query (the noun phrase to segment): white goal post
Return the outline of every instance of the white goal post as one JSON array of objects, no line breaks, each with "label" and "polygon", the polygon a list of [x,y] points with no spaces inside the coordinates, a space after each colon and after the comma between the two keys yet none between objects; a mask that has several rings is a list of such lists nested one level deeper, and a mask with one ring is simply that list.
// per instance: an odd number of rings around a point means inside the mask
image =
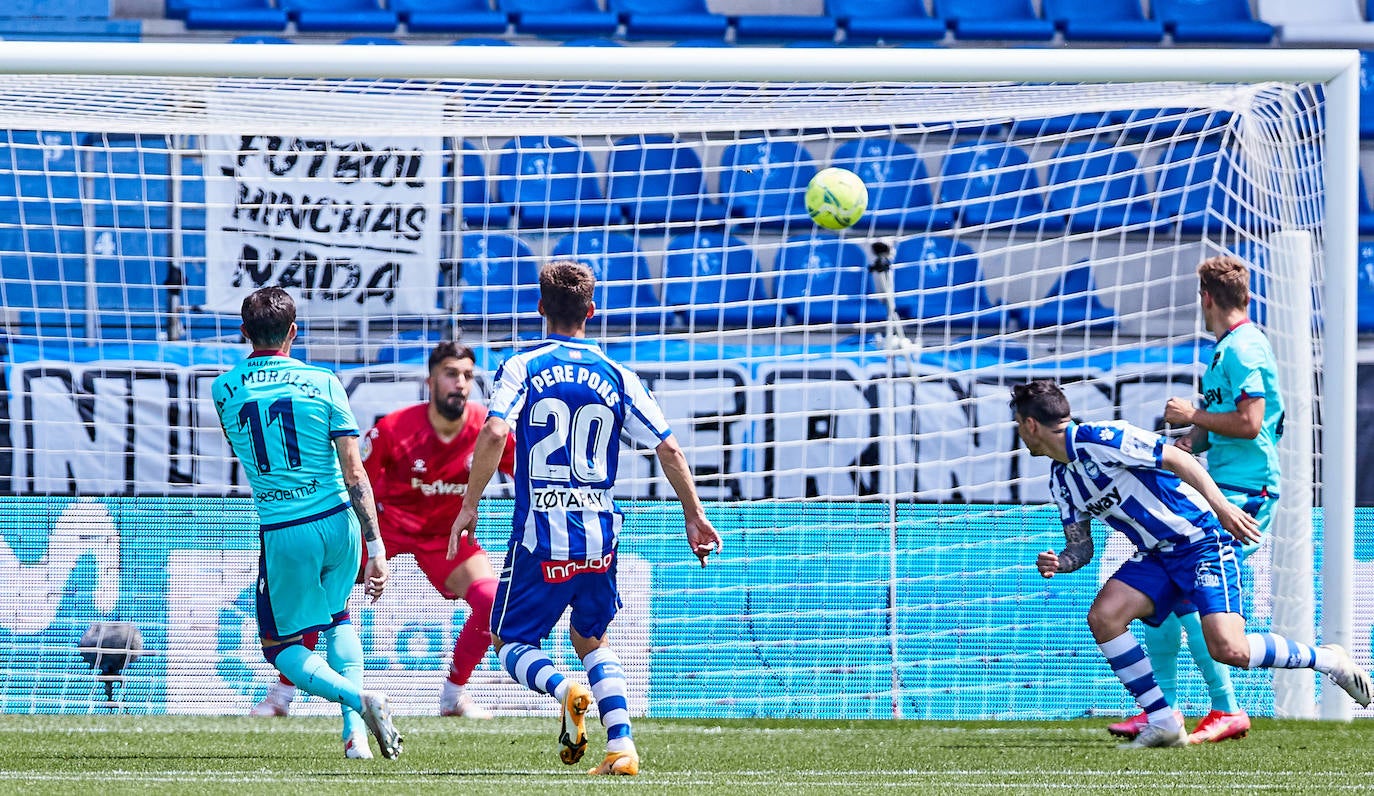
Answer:
[{"label": "white goal post", "polygon": [[[611,137],[691,132],[707,152],[757,131],[788,130],[778,139],[830,147],[867,125],[886,125],[894,139],[954,138],[969,118],[986,125],[1072,113],[1095,114],[1186,106],[1245,116],[1259,126],[1284,128],[1285,90],[1276,90],[1258,110],[1246,106],[1259,84],[1303,84],[1316,99],[1294,126],[1297,143],[1244,145],[1244,158],[1280,161],[1277,193],[1296,195],[1318,184],[1295,224],[1280,211],[1247,228],[1244,219],[1205,241],[1204,249],[1247,255],[1266,245],[1268,324],[1291,324],[1280,343],[1290,426],[1282,448],[1286,480],[1306,474],[1296,508],[1281,517],[1300,538],[1285,541],[1284,556],[1311,555],[1311,530],[1302,508],[1313,494],[1321,509],[1321,640],[1353,645],[1356,284],[1359,57],[1354,51],[1216,50],[753,49],[749,48],[381,47],[0,42],[0,129],[167,136],[173,151],[173,210],[231,199],[186,200],[179,181],[182,158],[233,160],[230,138],[255,132],[254,119],[270,119],[270,135],[502,139],[523,135],[582,137],[600,164],[620,146]],[[853,356],[873,397],[872,428],[883,428],[871,489],[855,502],[857,520],[880,528],[894,562],[902,549],[901,503],[1006,503],[970,487],[931,491],[911,486],[923,461],[903,462],[905,436],[929,432],[896,422],[908,393],[915,404],[938,375],[921,354],[972,350],[962,335],[905,332],[899,319],[870,317],[845,326],[862,340]],[[615,344],[720,345],[719,362],[770,339],[780,350],[797,335],[843,348],[834,323],[743,324],[743,329],[633,320],[609,337]],[[833,483],[854,476],[847,462],[796,467],[772,449],[750,448],[761,422],[744,443],[729,437],[713,448],[757,463],[756,484],[789,477],[802,484],[803,500],[834,498]],[[987,339],[1056,355],[1073,344],[1128,349],[1147,334],[1093,334],[1001,326]],[[755,412],[779,417],[765,385],[800,377],[805,391],[819,391],[820,377],[787,375],[806,358],[780,355],[759,372],[760,388],[706,419],[719,423]],[[910,641],[894,630],[901,591],[922,586],[898,576],[895,563],[880,587],[889,597],[877,616],[894,661]],[[16,439],[0,442],[14,460],[8,495],[84,494],[34,486],[41,474]],[[1312,677],[1276,678],[1278,715],[1310,716]],[[1200,249],[1159,234],[1160,247],[1173,250],[1172,274],[1157,281],[1170,291],[1187,282]],[[530,325],[468,317],[465,339],[518,341]],[[1180,322],[1155,337],[1171,346],[1197,338],[1190,294],[1174,296]],[[1001,375],[985,394],[963,393],[946,408],[950,417],[1006,402]],[[1034,245],[1011,234],[995,251],[1009,260],[1059,233],[1039,216]],[[867,696],[902,717],[906,692],[894,670],[889,684]],[[1145,223],[1122,251],[1126,261],[1144,263],[1157,238]],[[1319,716],[1348,720],[1349,701],[1339,689],[1325,688]],[[1011,287],[1033,269],[1061,278],[1068,262],[1043,263],[1037,253],[1025,275],[1012,269],[995,279]],[[68,325],[72,339],[94,338],[95,306],[107,309],[90,284],[87,321]],[[793,453],[805,459],[804,443],[834,431],[808,415]],[[704,377],[690,384],[687,402],[706,399],[716,382]],[[158,490],[121,484],[85,493],[135,495]],[[986,243],[988,227],[963,220],[953,228]],[[1307,149],[1321,151],[1322,174],[1302,173]],[[750,243],[770,253],[786,245],[770,232]],[[786,684],[827,672],[819,662],[814,670],[777,675]],[[833,410],[830,422],[869,422],[869,415]],[[616,223],[630,238],[658,236],[633,222]],[[774,498],[765,486],[745,486],[735,498]],[[1243,190],[1236,200],[1257,216],[1269,211]],[[100,206],[82,197],[82,221],[88,228]],[[1048,354],[1039,364],[1068,379],[1067,368]],[[870,243],[899,241],[901,230],[863,238]],[[668,223],[674,231],[691,232],[703,218]],[[499,145],[482,143],[476,151],[494,164]],[[782,605],[774,619],[806,614],[806,608]],[[1283,626],[1283,595],[1274,595],[1274,623]],[[713,164],[706,170],[714,187],[729,170]],[[1135,323],[1146,326],[1152,312],[1143,298]],[[1169,371],[1179,381],[1198,368],[1192,364]],[[34,283],[60,282],[66,278],[35,272]],[[970,117],[966,108],[986,100],[988,109]],[[989,706],[982,715],[1025,715]],[[1112,288],[1117,296],[1136,296],[1125,283]],[[1310,619],[1315,610],[1310,599],[1297,611]],[[463,165],[448,173],[457,192]],[[968,455],[967,471],[977,473],[980,459]],[[856,626],[875,619],[855,609]],[[782,572],[805,563],[769,563]],[[856,573],[856,589],[875,585]],[[1303,581],[1303,562],[1288,576]],[[11,376],[11,401],[22,399]],[[725,383],[723,366],[708,374]],[[672,282],[660,269],[655,286]]]}]

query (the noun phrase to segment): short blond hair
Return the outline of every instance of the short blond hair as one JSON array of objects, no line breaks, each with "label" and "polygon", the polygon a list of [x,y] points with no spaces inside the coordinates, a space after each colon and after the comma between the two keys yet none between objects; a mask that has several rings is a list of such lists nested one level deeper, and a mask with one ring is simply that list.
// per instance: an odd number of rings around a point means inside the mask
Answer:
[{"label": "short blond hair", "polygon": [[1249,302],[1249,267],[1243,260],[1232,255],[1223,255],[1210,258],[1202,262],[1197,269],[1200,289],[1208,294],[1221,308],[1247,310]]}]

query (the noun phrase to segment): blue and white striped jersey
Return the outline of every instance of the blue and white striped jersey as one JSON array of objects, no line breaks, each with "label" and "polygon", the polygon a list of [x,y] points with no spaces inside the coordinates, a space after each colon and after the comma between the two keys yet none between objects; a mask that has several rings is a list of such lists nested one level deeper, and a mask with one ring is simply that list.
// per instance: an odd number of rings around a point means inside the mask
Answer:
[{"label": "blue and white striped jersey", "polygon": [[1128,537],[1141,550],[1170,550],[1177,546],[1206,540],[1231,539],[1205,500],[1197,491],[1162,466],[1165,437],[1124,422],[1081,424],[1070,422],[1065,431],[1069,463],[1052,462],[1049,485],[1065,526],[1089,518],[1099,518]]},{"label": "blue and white striped jersey", "polygon": [[499,368],[488,408],[490,417],[501,418],[513,427],[516,436],[515,483],[516,492],[512,540],[540,559],[558,561],[592,561],[614,551],[623,516],[612,500],[622,431],[642,446],[655,447],[671,433],[662,411],[636,374],[609,359],[593,341],[553,335],[534,350],[512,356]]}]

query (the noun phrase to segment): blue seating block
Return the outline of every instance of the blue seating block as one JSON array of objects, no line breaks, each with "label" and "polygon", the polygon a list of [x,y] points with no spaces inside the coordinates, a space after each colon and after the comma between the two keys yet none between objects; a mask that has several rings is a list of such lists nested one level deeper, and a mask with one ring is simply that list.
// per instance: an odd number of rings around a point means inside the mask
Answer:
[{"label": "blue seating block", "polygon": [[940,197],[943,203],[958,206],[964,225],[1013,225],[1016,229],[1049,231],[1063,229],[1063,217],[1047,214],[1038,179],[1025,151],[1017,146],[1001,143],[966,142],[954,146],[943,161]]},{"label": "blue seating block", "polygon": [[599,183],[599,176],[589,153],[582,150],[572,139],[556,136],[547,137],[521,136],[507,143],[499,157],[496,183],[501,200],[511,204],[518,224],[525,227],[603,226],[621,221],[618,206],[606,200]]},{"label": "blue seating block", "polygon": [[279,0],[279,7],[287,11],[300,32],[351,32],[364,33],[373,32],[384,33],[394,31],[398,24],[397,13],[380,9],[377,0]]},{"label": "blue seating block", "polygon": [[1054,37],[1055,27],[1052,22],[1037,17],[1030,0],[934,0],[936,16],[947,21],[958,39],[1038,41],[1048,41]]},{"label": "blue seating block", "polygon": [[528,245],[514,236],[499,233],[469,232],[460,237],[460,260],[463,286],[459,306],[462,315],[488,319],[522,318],[526,320],[538,320],[537,308],[540,296],[538,280],[539,265]]},{"label": "blue seating block", "polygon": [[1359,132],[1362,139],[1374,138],[1374,51],[1360,51],[1360,60]]},{"label": "blue seating block", "polygon": [[80,228],[57,231],[49,227],[31,227],[25,228],[0,226],[0,306],[13,315],[18,335],[27,337],[44,336],[62,338],[80,337],[84,335],[86,300],[86,235]]},{"label": "blue seating block", "polygon": [[468,228],[481,229],[508,226],[511,214],[509,205],[496,201],[489,186],[483,160],[476,147],[466,139],[462,144],[461,173],[459,177],[461,202],[460,206],[461,220]]},{"label": "blue seating block", "polygon": [[[286,30],[288,17],[286,10],[273,7],[269,0],[182,0],[179,6],[187,30]],[[170,17],[172,9],[169,1],[168,10]]]},{"label": "blue seating block", "polygon": [[1154,18],[1163,22],[1176,43],[1218,42],[1225,43],[1270,43],[1275,33],[1273,26],[1253,18],[1248,0],[1154,0],[1151,4]]},{"label": "blue seating block", "polygon": [[1048,210],[1067,214],[1069,230],[1077,232],[1088,232],[1103,229],[1150,226],[1154,220],[1154,211],[1149,201],[1145,178],[1134,155],[1105,141],[1074,141],[1059,147],[1047,180],[1051,189],[1047,202]]},{"label": "blue seating block", "polygon": [[812,224],[804,202],[805,188],[817,171],[813,156],[800,144],[784,140],[759,139],[746,140],[727,146],[722,155],[720,187],[731,216],[753,220],[762,227],[779,228],[795,224]]},{"label": "blue seating block", "polygon": [[492,9],[489,0],[390,0],[388,8],[399,15],[400,19],[406,23],[410,33],[431,33],[444,32],[467,33],[504,33],[510,24],[506,13]]},{"label": "blue seating block", "polygon": [[1357,310],[1357,329],[1360,334],[1367,334],[1374,333],[1374,243],[1361,243],[1359,247],[1358,287]]},{"label": "blue seating block", "polygon": [[1114,310],[1099,301],[1090,265],[1087,260],[1082,260],[1061,276],[1046,294],[1043,301],[1026,308],[1019,308],[1013,312],[1023,328],[1075,327],[1080,329],[1084,327],[1092,331],[1110,331],[1119,325]]},{"label": "blue seating block", "polygon": [[497,0],[499,9],[510,14],[514,20],[517,32],[526,34],[570,37],[579,36],[611,36],[618,30],[619,22],[616,14],[601,10],[596,0]]},{"label": "blue seating block", "polygon": [[609,9],[618,14],[625,25],[626,35],[632,38],[712,37],[722,40],[728,28],[729,21],[726,16],[712,13],[704,0],[608,0]]},{"label": "blue seating block", "polygon": [[169,228],[171,224],[171,156],[167,138],[160,136],[94,136],[85,143],[89,148],[87,172],[92,179],[92,200],[95,224],[99,226],[127,228]]},{"label": "blue seating block", "polygon": [[930,177],[923,162],[914,148],[894,138],[867,138],[847,141],[837,148],[832,158],[832,165],[852,171],[862,179],[868,190],[868,207],[857,226],[866,230],[894,230],[907,233],[950,228],[956,219],[953,210],[934,207]]},{"label": "blue seating block", "polygon": [[1247,212],[1230,196],[1239,186],[1227,155],[1214,140],[1184,140],[1165,149],[1160,161],[1163,168],[1157,187],[1156,219],[1161,223],[1178,222],[1182,231],[1191,234],[1219,231],[1228,219],[1244,227]]},{"label": "blue seating block", "polygon": [[165,330],[166,293],[164,285],[170,262],[170,235],[165,232],[149,230],[120,231],[108,229],[96,229],[93,233],[91,247],[98,310],[97,318],[100,335],[109,339],[156,340]]},{"label": "blue seating block", "polygon": [[926,8],[925,0],[827,0],[826,7],[828,13],[846,33],[845,43],[860,43],[938,40],[946,36],[947,26],[945,20],[932,18]]},{"label": "blue seating block", "polygon": [[1146,19],[1139,0],[1044,0],[1045,16],[1062,31],[1066,40],[1085,41],[1160,42],[1164,35],[1164,25],[1161,21]]},{"label": "blue seating block", "polygon": [[930,236],[909,238],[899,243],[892,256],[892,280],[898,312],[903,318],[921,324],[991,334],[1005,330],[1008,318],[1005,310],[992,301],[981,284],[982,276],[976,255],[969,246],[950,238]]},{"label": "blue seating block", "polygon": [[0,218],[10,223],[51,224],[79,226],[83,223],[80,180],[78,173],[76,138],[72,132],[13,130],[0,134]]},{"label": "blue seating block", "polygon": [[732,18],[736,41],[755,40],[787,40],[808,39],[833,40],[836,35],[836,21],[830,17],[811,15],[743,15]]},{"label": "blue seating block", "polygon": [[766,326],[778,322],[779,305],[769,300],[760,264],[753,250],[742,240],[719,231],[700,230],[669,238],[664,262],[665,286],[664,302],[668,309],[679,312],[688,326],[698,328],[718,328],[724,326]]},{"label": "blue seating block", "polygon": [[609,200],[618,204],[625,216],[641,224],[722,221],[726,215],[725,207],[706,198],[703,166],[694,148],[667,135],[644,135],[618,139],[609,157]]},{"label": "blue seating block", "polygon": [[648,263],[636,249],[633,239],[626,235],[595,230],[570,233],[555,241],[551,254],[555,258],[572,258],[588,266],[596,277],[595,298],[597,313],[588,325],[595,325],[597,316],[606,324],[625,326],[636,324],[647,324],[656,331],[663,321],[664,309],[654,294]]},{"label": "blue seating block", "polygon": [[865,253],[857,244],[844,241],[834,234],[817,231],[810,233],[791,236],[784,243],[778,255],[778,299],[798,324],[847,324],[880,321],[888,317],[886,306],[874,290]]}]

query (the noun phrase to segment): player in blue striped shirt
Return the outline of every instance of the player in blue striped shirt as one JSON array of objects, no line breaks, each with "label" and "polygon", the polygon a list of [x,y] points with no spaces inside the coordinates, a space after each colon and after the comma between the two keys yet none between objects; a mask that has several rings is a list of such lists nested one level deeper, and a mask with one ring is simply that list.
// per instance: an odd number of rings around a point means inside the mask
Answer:
[{"label": "player in blue striped shirt", "polygon": [[[1207,470],[1228,500],[1256,518],[1261,535],[1268,535],[1280,491],[1279,441],[1283,430],[1284,404],[1280,393],[1276,358],[1266,336],[1248,317],[1250,271],[1245,263],[1232,255],[1207,259],[1198,266],[1199,300],[1205,326],[1218,340],[1213,355],[1201,379],[1202,401],[1198,407],[1191,398],[1171,397],[1165,405],[1163,421],[1177,427],[1193,426],[1189,434],[1177,438],[1175,444],[1192,453],[1208,452]],[[1186,630],[1189,650],[1207,686],[1213,707],[1188,737],[1191,744],[1246,736],[1252,723],[1237,701],[1228,668],[1213,660],[1207,650],[1196,612],[1168,616],[1158,628],[1147,626],[1140,632],[1162,691],[1174,703],[1178,652]],[[1143,714],[1109,726],[1111,733],[1131,738],[1145,722]],[[1247,543],[1238,549],[1242,561],[1260,546]]]},{"label": "player in blue striped shirt", "polygon": [[[547,322],[548,339],[532,350],[511,356],[498,372],[486,423],[478,438],[463,508],[455,522],[448,553],[453,558],[464,536],[476,530],[478,502],[496,469],[511,428],[518,429],[515,463],[516,494],[512,533],[492,612],[492,642],[504,667],[522,686],[556,697],[562,707],[560,760],[572,766],[586,750],[585,715],[594,697],[607,732],[606,757],[589,774],[637,775],[640,761],[631,733],[624,673],[609,643],[607,629],[621,604],[616,588],[617,544],[623,518],[613,499],[622,431],[642,446],[652,447],[682,506],[687,543],[704,567],[709,553],[721,550],[721,539],[706,517],[694,486],[691,470],[656,401],[633,372],[608,358],[585,334],[585,322],[594,315],[594,276],[588,267],[573,261],[555,261],[540,270],[540,312]],[[569,605],[572,643],[587,673],[591,691],[557,672],[541,645]]]},{"label": "player in blue striped shirt", "polygon": [[1127,536],[1138,550],[1103,586],[1089,610],[1088,625],[1101,651],[1150,722],[1123,749],[1184,745],[1187,738],[1182,722],[1156,683],[1150,661],[1128,626],[1136,618],[1156,627],[1170,612],[1197,610],[1211,657],[1222,663],[1239,668],[1310,668],[1325,673],[1362,706],[1371,703],[1370,677],[1339,646],[1327,645],[1317,648],[1270,633],[1246,633],[1241,606],[1241,583],[1237,544],[1261,539],[1255,518],[1227,498],[1193,456],[1154,433],[1125,423],[1077,424],[1072,419],[1067,399],[1054,381],[1038,380],[1013,388],[1011,401],[1019,435],[1032,455],[1051,457],[1050,488],[1061,515],[1067,546],[1062,552],[1040,552],[1036,565],[1043,578],[1075,571],[1090,561],[1094,551],[1089,522],[1094,516]]},{"label": "player in blue striped shirt", "polygon": [[[392,723],[386,696],[363,690],[363,651],[346,609],[366,540],[365,591],[375,601],[382,592],[389,574],[370,484],[359,453],[359,431],[342,385],[334,374],[288,356],[297,332],[294,301],[283,289],[272,287],[253,292],[242,302],[242,332],[254,348],[247,359],[212,382],[212,395],[222,428],[249,481],[260,522],[260,560],[255,609],[265,658],[302,689],[341,705],[346,757],[371,758],[363,723],[377,739],[384,757],[395,758],[401,753],[401,738]],[[319,631],[327,644],[327,661],[302,644],[304,633]]]}]

